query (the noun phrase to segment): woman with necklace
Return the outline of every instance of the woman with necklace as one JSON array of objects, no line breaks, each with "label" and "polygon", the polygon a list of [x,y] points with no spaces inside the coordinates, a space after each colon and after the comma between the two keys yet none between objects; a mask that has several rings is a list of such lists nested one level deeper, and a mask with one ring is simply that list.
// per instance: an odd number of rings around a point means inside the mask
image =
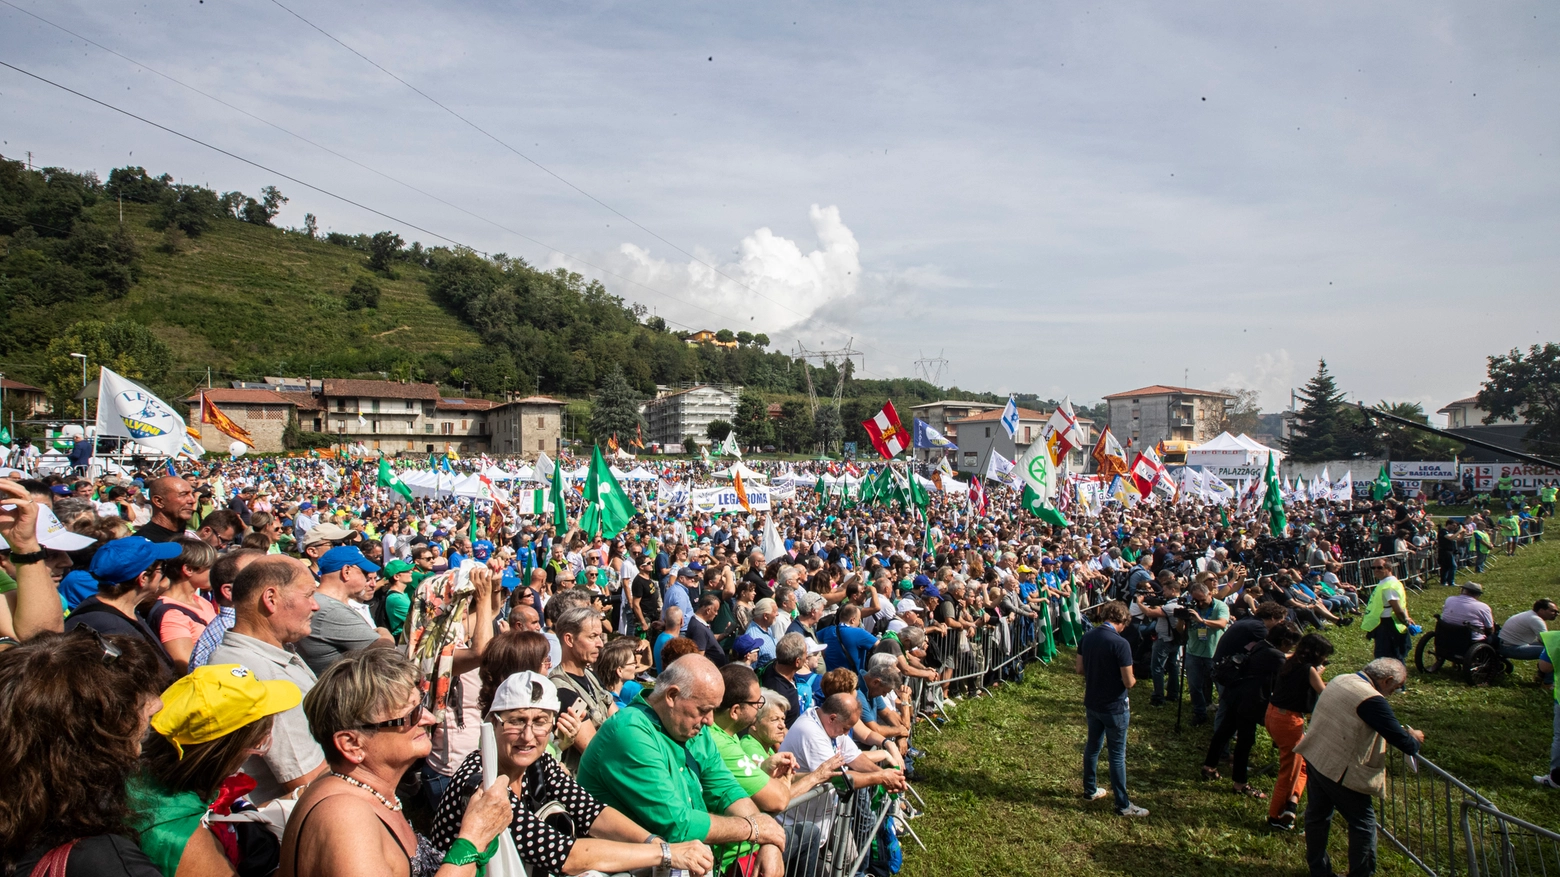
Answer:
[{"label": "woman with necklace", "polygon": [[281,853],[280,877],[336,877],[368,875],[396,877],[473,877],[497,848],[493,841],[509,822],[510,810],[504,780],[488,791],[474,794],[460,819],[457,837],[443,854],[413,831],[394,792],[400,779],[415,762],[429,754],[431,746],[427,731],[435,717],[422,706],[419,669],[404,656],[389,648],[371,648],[346,655],[323,672],[302,703],[312,734],[325,751],[329,772],[311,784],[294,809],[285,833]]}]

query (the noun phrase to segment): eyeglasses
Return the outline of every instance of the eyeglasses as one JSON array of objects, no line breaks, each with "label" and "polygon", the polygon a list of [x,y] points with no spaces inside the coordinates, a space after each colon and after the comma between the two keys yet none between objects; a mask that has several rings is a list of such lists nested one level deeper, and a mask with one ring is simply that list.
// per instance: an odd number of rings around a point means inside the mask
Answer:
[{"label": "eyeglasses", "polygon": [[529,727],[534,736],[541,737],[549,735],[554,727],[555,718],[551,716],[528,717],[521,715],[504,716],[495,714],[494,718],[500,729],[514,729],[520,732]]},{"label": "eyeglasses", "polygon": [[756,700],[744,701],[737,702],[741,705],[754,707],[761,710],[766,704],[766,700],[763,696]]},{"label": "eyeglasses", "polygon": [[398,729],[419,724],[427,710],[420,702],[407,714],[399,718],[358,726],[358,730],[375,730]]}]

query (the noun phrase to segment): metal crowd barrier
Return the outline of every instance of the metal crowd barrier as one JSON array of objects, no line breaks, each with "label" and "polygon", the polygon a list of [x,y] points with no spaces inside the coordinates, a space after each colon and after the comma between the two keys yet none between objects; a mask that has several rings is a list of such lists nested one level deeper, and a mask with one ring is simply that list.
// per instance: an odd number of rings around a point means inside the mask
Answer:
[{"label": "metal crowd barrier", "polygon": [[1501,812],[1494,804],[1467,785],[1420,755],[1410,758],[1394,748],[1388,753],[1386,794],[1377,801],[1378,834],[1431,877],[1519,877],[1560,873],[1560,834]]}]

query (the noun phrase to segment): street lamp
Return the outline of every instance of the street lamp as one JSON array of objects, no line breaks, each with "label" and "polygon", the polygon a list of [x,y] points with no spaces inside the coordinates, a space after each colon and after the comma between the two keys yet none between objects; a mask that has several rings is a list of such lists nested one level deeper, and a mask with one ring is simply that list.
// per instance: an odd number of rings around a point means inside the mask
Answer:
[{"label": "street lamp", "polygon": [[87,400],[86,396],[87,378],[88,359],[86,355],[81,353],[70,353],[69,357],[80,359],[82,367],[82,384],[83,388],[82,411],[82,416],[83,438],[86,439],[87,421]]}]

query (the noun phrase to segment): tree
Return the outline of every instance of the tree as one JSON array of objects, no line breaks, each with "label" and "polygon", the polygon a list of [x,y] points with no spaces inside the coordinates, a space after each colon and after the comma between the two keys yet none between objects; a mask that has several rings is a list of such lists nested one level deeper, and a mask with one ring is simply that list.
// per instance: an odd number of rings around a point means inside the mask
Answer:
[{"label": "tree", "polygon": [[306,213],[304,217],[304,224],[302,230],[305,235],[311,239],[317,238],[318,234],[317,218],[311,213]]},{"label": "tree", "polygon": [[774,435],[773,428],[768,416],[768,406],[764,399],[756,393],[744,390],[738,400],[735,428],[740,442],[747,446],[762,446],[772,442]]},{"label": "tree", "polygon": [[1489,424],[1502,420],[1525,419],[1529,425],[1524,441],[1535,453],[1548,454],[1560,453],[1560,344],[1549,342],[1541,346],[1533,345],[1526,355],[1514,348],[1508,354],[1489,357],[1488,378],[1477,395],[1478,406],[1488,413],[1482,422]]},{"label": "tree", "polygon": [[370,248],[369,267],[373,270],[383,273],[389,272],[392,262],[400,252],[405,242],[399,235],[389,231],[382,231],[374,234],[370,241]]},{"label": "tree", "polygon": [[715,337],[718,342],[723,343],[730,343],[737,339],[735,335],[730,329],[722,329],[717,331]]},{"label": "tree", "polygon": [[682,440],[683,449],[685,454],[691,457],[696,457],[700,456],[700,446],[697,440],[697,436],[691,433],[684,436]]},{"label": "tree", "polygon": [[238,215],[241,220],[250,223],[270,227],[282,204],[287,203],[289,199],[284,196],[273,186],[267,186],[262,189],[262,198],[259,202],[253,198],[245,198]]},{"label": "tree", "polygon": [[229,216],[229,209],[212,190],[192,185],[174,185],[163,199],[159,216],[153,222],[152,227],[161,230],[171,225],[177,227],[190,237],[197,237],[209,228],[212,221]]},{"label": "tree", "polygon": [[614,366],[607,374],[595,399],[590,419],[590,433],[597,442],[604,445],[610,437],[617,436],[621,444],[637,434],[641,422],[638,409],[641,402],[639,394],[629,385],[621,367]]},{"label": "tree", "polygon": [[752,333],[745,331],[738,331],[735,336],[738,344],[745,346],[751,343],[753,339]]},{"label": "tree", "polygon": [[45,354],[46,379],[44,384],[56,415],[79,416],[81,407],[75,398],[82,390],[82,368],[80,360],[70,357],[70,353],[81,353],[87,356],[87,377],[89,381],[95,377],[100,366],[105,366],[123,376],[148,385],[155,392],[167,376],[173,361],[173,351],[145,326],[132,320],[123,319],[110,322],[84,321],[69,326],[50,343]]},{"label": "tree", "polygon": [[1223,432],[1228,432],[1233,435],[1250,434],[1257,432],[1261,421],[1260,391],[1249,389],[1232,388],[1226,387],[1220,391],[1235,397],[1225,402],[1223,415],[1217,427]]},{"label": "tree", "polygon": [[1321,360],[1316,374],[1298,394],[1303,406],[1294,418],[1293,433],[1287,443],[1290,458],[1297,462],[1318,462],[1347,459],[1374,451],[1374,443],[1361,415],[1344,402],[1344,396],[1327,370],[1325,360]]},{"label": "tree", "polygon": [[843,437],[844,432],[841,423],[839,412],[831,405],[823,405],[817,410],[814,420],[814,441],[825,454],[836,447]]},{"label": "tree", "polygon": [[789,400],[781,404],[781,416],[778,422],[777,437],[782,448],[788,452],[797,453],[804,452],[815,446],[814,422],[808,404],[799,400]]},{"label": "tree", "polygon": [[734,428],[732,424],[724,420],[717,419],[710,422],[706,429],[706,437],[716,444],[723,442],[732,432]]},{"label": "tree", "polygon": [[[1375,438],[1381,453],[1390,460],[1415,461],[1447,460],[1453,458],[1461,448],[1460,443],[1383,419],[1377,419],[1376,423]],[[1375,408],[1400,417],[1428,425],[1429,419],[1422,406],[1417,403],[1402,402],[1390,404],[1382,401]]]},{"label": "tree", "polygon": [[378,284],[370,277],[360,276],[354,280],[346,296],[345,303],[349,310],[371,309],[379,306],[381,290]]},{"label": "tree", "polygon": [[766,333],[755,333],[753,336],[753,343],[759,347],[764,348],[768,347],[770,340]]}]

